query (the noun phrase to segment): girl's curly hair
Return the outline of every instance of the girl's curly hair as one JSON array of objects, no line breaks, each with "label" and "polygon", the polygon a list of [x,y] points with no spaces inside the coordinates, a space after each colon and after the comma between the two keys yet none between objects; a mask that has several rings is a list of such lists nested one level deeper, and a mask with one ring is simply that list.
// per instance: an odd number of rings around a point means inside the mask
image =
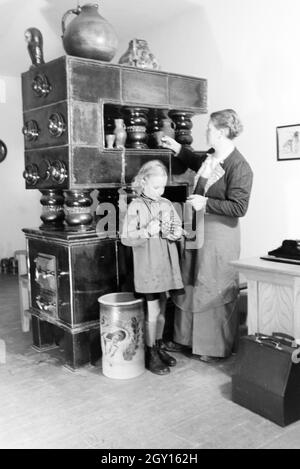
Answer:
[{"label": "girl's curly hair", "polygon": [[167,177],[168,175],[166,168],[162,162],[158,160],[152,160],[142,165],[139,171],[132,182],[132,188],[139,196],[143,192],[146,180],[149,176],[154,175],[163,175]]}]

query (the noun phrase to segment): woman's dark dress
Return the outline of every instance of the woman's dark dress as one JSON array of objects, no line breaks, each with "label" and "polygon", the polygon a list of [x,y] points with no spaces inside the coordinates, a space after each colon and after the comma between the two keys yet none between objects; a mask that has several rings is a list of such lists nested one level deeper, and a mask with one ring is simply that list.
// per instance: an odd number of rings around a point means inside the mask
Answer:
[{"label": "woman's dark dress", "polygon": [[[236,335],[238,324],[236,306],[239,289],[238,275],[234,268],[230,265],[230,261],[239,258],[240,250],[240,238],[239,217],[244,216],[247,210],[252,185],[253,173],[248,163],[238,150],[234,149],[232,153],[219,165],[219,176],[213,175],[209,178],[207,187],[206,180],[199,179],[194,192],[208,197],[204,218],[204,245],[199,249],[184,249],[182,254],[181,265],[185,294],[175,298],[177,309],[175,317],[175,331],[174,340],[179,343],[191,346],[194,354],[221,357],[230,356]],[[177,157],[185,166],[197,171],[205,160],[208,154],[197,156],[190,150],[184,147]]]}]

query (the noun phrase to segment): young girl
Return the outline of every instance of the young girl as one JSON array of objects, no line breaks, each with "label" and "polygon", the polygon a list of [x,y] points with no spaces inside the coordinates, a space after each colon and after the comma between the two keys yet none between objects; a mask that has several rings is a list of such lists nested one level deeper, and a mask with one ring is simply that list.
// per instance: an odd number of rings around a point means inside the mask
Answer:
[{"label": "young girl", "polygon": [[177,247],[175,241],[181,237],[182,233],[181,221],[175,209],[170,201],[161,197],[167,183],[167,173],[164,165],[159,160],[153,160],[144,164],[140,169],[133,182],[132,186],[139,195],[129,204],[124,223],[121,238],[123,245],[132,246],[133,252],[134,274],[134,283],[136,292],[144,295],[147,302],[147,312],[145,324],[146,358],[146,368],[152,372],[160,375],[170,373],[169,366],[175,366],[177,361],[162,349],[162,338],[165,321],[166,293],[179,294],[184,292],[179,263]]}]

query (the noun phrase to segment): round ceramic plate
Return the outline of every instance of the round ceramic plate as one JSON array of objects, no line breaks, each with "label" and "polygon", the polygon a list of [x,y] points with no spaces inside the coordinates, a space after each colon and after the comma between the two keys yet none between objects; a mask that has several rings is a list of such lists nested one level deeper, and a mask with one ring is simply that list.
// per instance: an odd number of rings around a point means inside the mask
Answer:
[{"label": "round ceramic plate", "polygon": [[0,162],[2,162],[5,158],[7,154],[7,148],[5,144],[1,139],[0,141]]}]

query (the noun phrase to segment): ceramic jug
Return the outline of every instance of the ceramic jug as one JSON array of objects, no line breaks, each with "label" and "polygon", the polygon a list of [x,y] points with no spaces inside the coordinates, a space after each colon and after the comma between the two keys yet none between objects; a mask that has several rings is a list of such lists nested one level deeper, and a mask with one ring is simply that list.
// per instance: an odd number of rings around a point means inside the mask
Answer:
[{"label": "ceramic jug", "polygon": [[114,133],[116,138],[115,139],[115,144],[116,148],[124,148],[127,136],[126,127],[122,118],[116,118],[115,120],[114,118],[115,126]]},{"label": "ceramic jug", "polygon": [[114,134],[106,134],[105,136],[106,148],[109,149],[113,149],[114,144],[116,137]]},{"label": "ceramic jug", "polygon": [[[112,26],[98,12],[98,4],[86,4],[81,7],[69,10],[62,16],[62,35],[63,45],[66,53],[71,55],[105,61],[111,61],[116,52],[118,44],[118,40],[115,32]],[[66,19],[72,14],[77,15],[66,26]]]},{"label": "ceramic jug", "polygon": [[162,147],[162,145],[161,138],[164,136],[168,136],[174,139],[175,137],[175,125],[173,121],[168,117],[165,115],[160,119],[159,124],[160,130],[153,133],[154,138],[156,142],[156,146],[158,147]]},{"label": "ceramic jug", "polygon": [[164,134],[173,138],[175,137],[175,125],[173,121],[168,117],[163,117],[160,121],[160,129]]}]

